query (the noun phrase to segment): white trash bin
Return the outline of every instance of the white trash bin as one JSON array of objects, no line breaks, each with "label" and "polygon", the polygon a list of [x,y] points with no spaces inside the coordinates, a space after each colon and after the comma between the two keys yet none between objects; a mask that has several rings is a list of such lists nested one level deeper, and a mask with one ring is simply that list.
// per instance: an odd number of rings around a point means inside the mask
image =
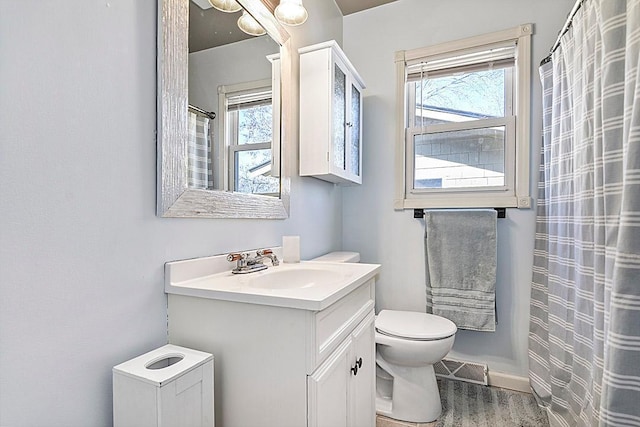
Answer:
[{"label": "white trash bin", "polygon": [[169,344],[113,367],[113,396],[114,426],[157,427],[214,427],[214,381],[213,356],[208,353]]}]

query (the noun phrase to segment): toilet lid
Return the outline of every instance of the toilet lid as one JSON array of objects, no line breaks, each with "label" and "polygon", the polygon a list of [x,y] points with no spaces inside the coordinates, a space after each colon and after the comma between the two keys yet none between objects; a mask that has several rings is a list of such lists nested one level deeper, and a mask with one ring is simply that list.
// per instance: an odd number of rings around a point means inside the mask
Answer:
[{"label": "toilet lid", "polygon": [[376,329],[384,334],[419,340],[432,340],[446,338],[455,334],[457,330],[456,325],[451,321],[440,316],[425,313],[405,311],[387,310],[382,310],[378,315],[375,322]]}]

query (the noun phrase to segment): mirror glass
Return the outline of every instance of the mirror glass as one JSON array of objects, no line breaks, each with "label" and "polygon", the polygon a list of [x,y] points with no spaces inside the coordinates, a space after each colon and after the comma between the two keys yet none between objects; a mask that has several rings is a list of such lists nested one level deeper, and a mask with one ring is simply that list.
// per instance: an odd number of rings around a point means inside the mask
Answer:
[{"label": "mirror glass", "polygon": [[189,0],[189,55],[188,68],[189,136],[187,157],[188,163],[188,188],[194,188],[256,194],[274,197],[280,197],[280,179],[272,175],[272,146],[280,143],[273,139],[274,113],[271,58],[279,53],[281,47],[267,34],[256,36],[248,35],[239,28],[238,19],[243,15],[243,9],[230,13],[223,12],[211,6],[208,0]]},{"label": "mirror glass", "polygon": [[208,0],[160,0],[158,46],[158,184],[157,215],[165,217],[252,218],[281,219],[288,217],[289,191],[288,173],[284,163],[286,142],[281,136],[288,134],[282,123],[290,123],[290,78],[289,35],[273,16],[267,0],[236,0],[266,31],[266,36],[250,36],[238,29],[238,20],[244,11],[225,13],[210,7]]}]

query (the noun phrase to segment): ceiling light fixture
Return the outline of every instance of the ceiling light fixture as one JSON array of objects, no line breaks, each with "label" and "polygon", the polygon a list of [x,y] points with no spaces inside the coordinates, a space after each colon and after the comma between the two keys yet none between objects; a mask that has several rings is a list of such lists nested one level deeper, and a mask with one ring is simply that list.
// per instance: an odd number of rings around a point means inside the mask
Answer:
[{"label": "ceiling light fixture", "polygon": [[241,10],[243,7],[234,0],[209,0],[209,2],[214,8],[223,12],[229,13],[233,13]]},{"label": "ceiling light fixture", "polygon": [[247,34],[254,36],[260,36],[266,34],[266,32],[262,26],[247,12],[243,11],[242,16],[238,19],[237,24],[240,29]]},{"label": "ceiling light fixture", "polygon": [[308,14],[302,3],[302,0],[281,0],[279,4],[275,9],[274,14],[277,19],[284,25],[293,26],[301,25],[307,20]]}]

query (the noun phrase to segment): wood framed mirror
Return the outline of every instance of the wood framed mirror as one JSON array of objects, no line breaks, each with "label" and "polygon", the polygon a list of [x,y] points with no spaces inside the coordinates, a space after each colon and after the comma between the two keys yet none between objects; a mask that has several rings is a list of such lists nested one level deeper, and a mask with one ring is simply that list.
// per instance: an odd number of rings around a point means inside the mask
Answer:
[{"label": "wood framed mirror", "polygon": [[157,70],[158,87],[157,110],[157,215],[163,217],[240,218],[283,219],[288,217],[290,190],[290,166],[287,159],[291,121],[291,77],[290,36],[274,17],[272,12],[275,5],[268,0],[236,0],[265,29],[267,33],[280,47],[278,63],[279,80],[273,84],[274,116],[279,116],[279,125],[274,124],[272,150],[274,162],[274,175],[280,175],[280,188],[279,197],[229,191],[190,187],[187,173],[188,115],[189,13],[190,0],[158,0],[158,47]]}]

